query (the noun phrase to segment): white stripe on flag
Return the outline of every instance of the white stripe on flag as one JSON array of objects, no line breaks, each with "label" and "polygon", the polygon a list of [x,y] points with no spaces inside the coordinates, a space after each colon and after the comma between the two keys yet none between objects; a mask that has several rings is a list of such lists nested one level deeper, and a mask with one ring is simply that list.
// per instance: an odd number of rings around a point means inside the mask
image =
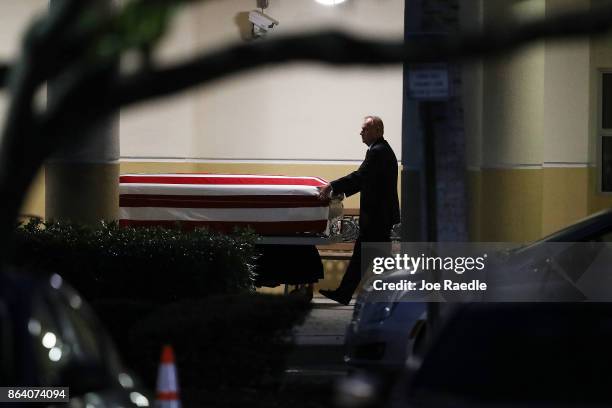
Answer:
[{"label": "white stripe on flag", "polygon": [[329,207],[272,208],[182,208],[160,207],[121,207],[119,213],[121,219],[146,221],[169,220],[194,221],[216,221],[239,222],[271,222],[294,221],[309,221],[328,220]]}]

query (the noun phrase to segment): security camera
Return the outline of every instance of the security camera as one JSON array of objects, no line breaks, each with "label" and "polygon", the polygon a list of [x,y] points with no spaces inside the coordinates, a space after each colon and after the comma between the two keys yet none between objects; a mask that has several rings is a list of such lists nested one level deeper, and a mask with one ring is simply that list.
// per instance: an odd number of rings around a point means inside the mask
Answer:
[{"label": "security camera", "polygon": [[259,37],[265,35],[267,31],[272,29],[280,23],[271,17],[257,10],[249,11],[249,20],[253,25],[253,33],[255,37]]},{"label": "security camera", "polygon": [[254,11],[249,12],[249,19],[254,25],[263,29],[268,30],[279,24],[279,22],[271,17],[257,10],[252,10]]}]

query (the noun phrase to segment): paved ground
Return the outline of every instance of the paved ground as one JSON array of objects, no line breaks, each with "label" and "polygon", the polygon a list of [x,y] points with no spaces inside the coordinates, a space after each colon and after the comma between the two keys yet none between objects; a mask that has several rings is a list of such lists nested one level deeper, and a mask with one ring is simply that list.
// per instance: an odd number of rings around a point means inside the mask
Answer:
[{"label": "paved ground", "polygon": [[331,377],[344,376],[346,372],[346,366],[343,359],[344,355],[344,343],[345,331],[353,312],[353,305],[344,306],[322,297],[314,297],[313,302],[313,309],[303,324],[294,329],[295,350],[289,358],[287,376],[314,376]]},{"label": "paved ground", "polygon": [[313,302],[313,309],[302,325],[294,328],[295,349],[288,359],[283,391],[292,394],[295,401],[290,400],[292,406],[302,408],[328,408],[335,407],[336,390],[337,382],[347,375],[347,367],[343,360],[345,331],[353,312],[353,306],[343,306],[322,297],[314,297]]},{"label": "paved ground", "polygon": [[313,304],[313,310],[302,325],[295,328],[294,333],[296,344],[301,345],[343,345],[345,332],[347,326],[350,321],[353,311],[353,305],[344,306],[323,297],[315,297],[312,302]]}]

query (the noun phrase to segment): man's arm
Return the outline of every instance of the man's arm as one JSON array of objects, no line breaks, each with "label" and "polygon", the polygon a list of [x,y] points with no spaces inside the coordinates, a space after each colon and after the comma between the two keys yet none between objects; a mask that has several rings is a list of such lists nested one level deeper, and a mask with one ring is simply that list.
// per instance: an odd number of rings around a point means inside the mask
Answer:
[{"label": "man's arm", "polygon": [[364,160],[359,169],[345,176],[330,183],[331,187],[335,193],[345,194],[347,197],[361,191],[365,180],[371,179],[374,175],[380,157],[380,153],[377,148],[373,148],[368,151]]}]

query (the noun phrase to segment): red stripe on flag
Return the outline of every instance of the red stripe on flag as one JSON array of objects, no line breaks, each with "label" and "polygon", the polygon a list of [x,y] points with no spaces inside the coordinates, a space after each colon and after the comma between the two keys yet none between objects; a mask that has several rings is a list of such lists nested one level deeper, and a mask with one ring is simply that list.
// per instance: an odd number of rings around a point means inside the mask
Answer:
[{"label": "red stripe on flag", "polygon": [[312,186],[316,187],[326,185],[323,180],[316,178],[292,177],[248,177],[234,176],[212,177],[204,175],[200,177],[192,177],[153,175],[125,175],[120,177],[120,183],[135,183],[176,184],[218,185],[289,185]]},{"label": "red stripe on flag", "polygon": [[301,233],[319,233],[324,232],[327,226],[327,220],[305,221],[258,222],[211,221],[190,221],[168,220],[136,220],[122,219],[118,221],[120,226],[141,227],[146,227],[159,226],[169,228],[179,228],[183,230],[189,231],[199,227],[207,227],[213,230],[221,232],[231,232],[236,228],[245,228],[249,227],[259,234],[266,235],[295,235]]},{"label": "red stripe on flag", "polygon": [[288,208],[311,207],[325,207],[329,205],[329,200],[321,201],[315,196],[295,196],[285,195],[263,196],[252,195],[240,196],[205,196],[183,195],[164,195],[142,194],[122,194],[120,197],[120,207],[159,207],[182,208]]}]

